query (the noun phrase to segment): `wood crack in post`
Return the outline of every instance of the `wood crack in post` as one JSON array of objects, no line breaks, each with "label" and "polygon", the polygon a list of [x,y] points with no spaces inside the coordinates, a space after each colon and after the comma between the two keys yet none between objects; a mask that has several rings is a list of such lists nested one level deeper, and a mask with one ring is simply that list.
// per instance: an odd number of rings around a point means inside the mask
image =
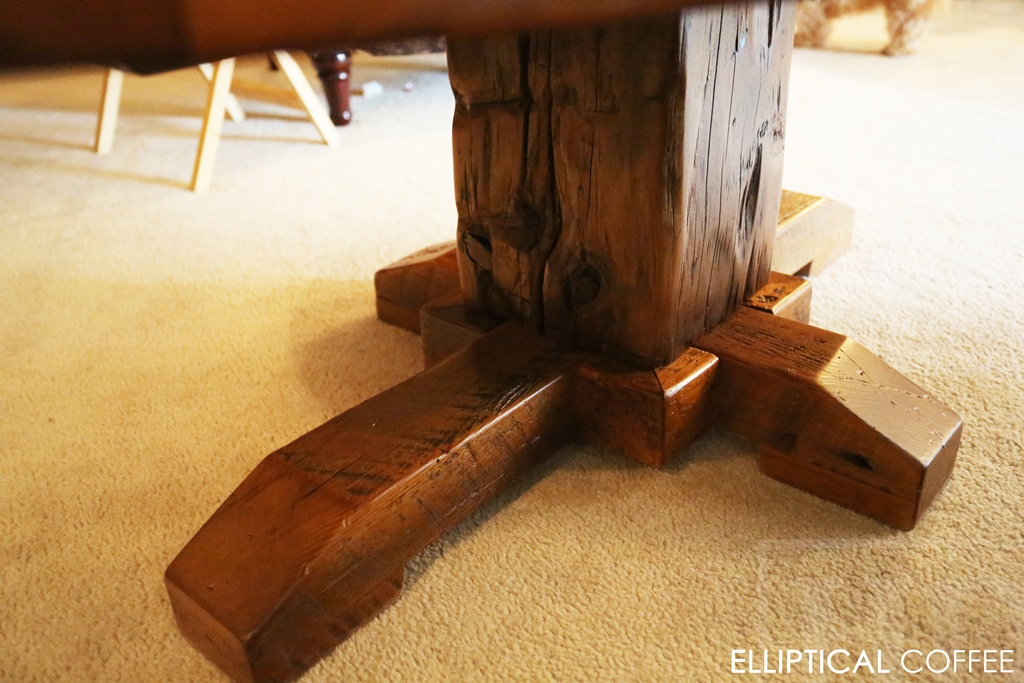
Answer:
[{"label": "wood crack in post", "polygon": [[[524,86],[530,99],[530,109],[528,121],[535,121],[539,133],[533,138],[534,145],[541,148],[537,154],[538,164],[547,170],[546,178],[542,179],[539,190],[539,207],[530,207],[524,200],[524,206],[535,209],[528,218],[536,220],[530,227],[538,235],[537,258],[528,266],[532,288],[531,293],[531,327],[539,333],[543,332],[545,325],[544,293],[547,264],[558,242],[561,231],[561,216],[554,198],[556,193],[556,180],[554,172],[554,149],[551,143],[552,99],[550,95],[551,81],[551,31],[535,32],[531,34],[522,62]],[[527,153],[524,157],[524,171],[522,187],[527,189],[526,174],[532,157]],[[528,125],[524,131],[524,135],[529,141],[530,130]],[[531,85],[531,70],[535,75],[536,85]],[[533,88],[539,88],[540,92],[535,93]]]},{"label": "wood crack in post", "polygon": [[764,147],[765,122],[782,120],[791,47],[778,34],[792,30],[793,4],[784,3],[785,20],[777,18],[769,0],[692,9],[676,16],[638,19],[600,27],[532,32],[527,35],[452,41],[449,54],[451,79],[459,98],[454,131],[457,182],[476,185],[458,190],[462,293],[472,307],[492,315],[519,320],[551,337],[649,369],[669,363],[768,281],[772,237],[781,196],[781,143]]}]

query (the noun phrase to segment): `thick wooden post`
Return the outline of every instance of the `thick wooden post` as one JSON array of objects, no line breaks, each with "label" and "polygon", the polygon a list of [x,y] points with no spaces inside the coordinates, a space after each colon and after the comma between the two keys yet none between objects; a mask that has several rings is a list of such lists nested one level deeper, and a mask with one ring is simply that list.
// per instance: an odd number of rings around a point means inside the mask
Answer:
[{"label": "thick wooden post", "polygon": [[527,35],[449,42],[449,68],[457,100],[454,128],[456,197],[459,211],[459,262],[463,292],[470,302],[489,313],[520,319],[549,335],[650,367],[669,363],[767,281],[780,200],[785,116],[794,14],[793,4],[770,1],[688,10],[682,14],[583,30],[536,31]]}]

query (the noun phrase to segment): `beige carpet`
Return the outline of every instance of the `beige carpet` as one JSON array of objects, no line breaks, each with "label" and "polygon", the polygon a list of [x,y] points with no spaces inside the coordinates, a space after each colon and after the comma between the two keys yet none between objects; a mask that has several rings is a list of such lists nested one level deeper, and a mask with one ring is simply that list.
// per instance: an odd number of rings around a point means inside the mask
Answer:
[{"label": "beige carpet", "polygon": [[[914,533],[897,532],[760,476],[748,445],[713,433],[665,471],[647,469],[602,450],[573,446],[413,561],[404,598],[311,671],[305,680],[496,680],[717,681],[729,678],[731,649],[882,649],[893,679],[905,649],[1013,649],[1016,673],[997,680],[1024,680],[1024,314],[1024,3],[959,5],[937,21],[917,56],[893,60],[863,52],[883,45],[880,16],[849,22],[834,42],[847,51],[797,53],[792,75],[786,187],[839,198],[859,210],[855,248],[815,281],[814,323],[855,337],[960,412],[967,426],[953,478]],[[161,572],[191,535],[265,454],[336,414],[419,370],[419,338],[375,321],[371,277],[375,269],[419,247],[451,238],[455,226],[449,132],[452,101],[441,58],[357,61],[356,82],[372,78],[386,85],[382,97],[355,101],[355,121],[336,150],[319,145],[313,127],[292,110],[249,102],[250,121],[227,124],[209,195],[185,192],[205,89],[195,70],[126,81],[122,122],[111,155],[99,159],[89,151],[101,76],[97,70],[0,75],[0,679],[7,681],[217,681],[223,677],[177,634],[162,583]],[[274,81],[259,58],[242,64],[240,78]]]}]

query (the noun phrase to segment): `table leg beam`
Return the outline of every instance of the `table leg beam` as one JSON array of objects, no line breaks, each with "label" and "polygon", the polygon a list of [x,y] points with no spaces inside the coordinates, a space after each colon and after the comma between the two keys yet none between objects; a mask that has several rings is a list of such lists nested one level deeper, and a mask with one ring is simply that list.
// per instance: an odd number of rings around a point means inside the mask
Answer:
[{"label": "table leg beam", "polygon": [[761,468],[769,476],[900,529],[911,530],[948,479],[958,450],[962,426],[958,415],[848,337],[741,306],[731,317],[696,341],[694,345],[718,357],[720,363],[712,399],[718,423],[757,444]]},{"label": "table leg beam", "polygon": [[572,382],[577,356],[550,342],[508,323],[431,369],[355,407],[267,457],[234,492],[173,561],[165,576],[178,624],[190,641],[237,681],[292,681],[400,594],[402,569],[410,558],[576,434],[571,409]]},{"label": "table leg beam", "polygon": [[[950,475],[959,443],[961,424],[958,416],[851,339],[809,326],[811,285],[806,279],[772,272],[768,284],[751,296],[731,317],[698,340],[674,362],[655,370],[638,369],[592,354],[577,368],[575,410],[583,439],[615,449],[643,463],[662,467],[714,422],[757,444],[761,469],[771,477],[901,529],[912,529]],[[475,311],[453,290],[421,308],[421,326],[427,365],[437,362],[497,326],[499,319]]]}]

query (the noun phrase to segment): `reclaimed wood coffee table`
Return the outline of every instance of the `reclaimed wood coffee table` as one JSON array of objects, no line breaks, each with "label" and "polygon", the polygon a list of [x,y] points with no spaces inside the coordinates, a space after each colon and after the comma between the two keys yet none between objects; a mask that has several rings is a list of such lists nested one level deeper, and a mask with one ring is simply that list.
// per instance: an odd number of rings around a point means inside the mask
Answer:
[{"label": "reclaimed wood coffee table", "polygon": [[162,68],[277,47],[306,47],[419,33],[448,32],[450,76],[456,97],[453,137],[459,219],[455,242],[410,257],[376,274],[379,317],[422,334],[428,370],[334,418],[265,458],[177,556],[165,576],[178,626],[198,649],[238,681],[292,681],[400,595],[406,561],[528,469],[576,438],[607,446],[654,467],[663,465],[712,424],[732,430],[756,444],[765,474],[901,529],[911,529],[950,476],[961,434],[959,417],[854,341],[808,325],[809,283],[794,275],[812,273],[840,253],[848,242],[851,214],[836,202],[782,192],[781,177],[795,6],[773,0],[684,9],[675,1],[570,0],[293,3],[169,0],[132,10],[113,0],[46,8],[57,0],[17,0],[0,10],[0,65],[56,60],[123,60],[139,69]]}]

